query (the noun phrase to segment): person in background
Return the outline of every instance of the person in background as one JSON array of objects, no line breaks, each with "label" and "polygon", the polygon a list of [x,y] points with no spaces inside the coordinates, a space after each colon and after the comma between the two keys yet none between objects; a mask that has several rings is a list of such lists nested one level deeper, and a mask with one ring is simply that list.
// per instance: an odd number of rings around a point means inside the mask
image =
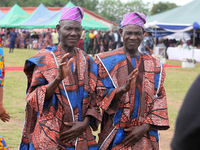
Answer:
[{"label": "person in background", "polygon": [[52,39],[51,34],[52,32],[50,26],[48,29],[49,38],[48,41],[49,45],[47,46],[52,46]]},{"label": "person in background", "polygon": [[82,27],[82,32],[81,37],[77,45],[77,48],[81,48],[79,49],[84,50],[84,41],[86,37],[85,36],[85,32]]},{"label": "person in background", "polygon": [[17,32],[16,34],[15,29],[12,29],[9,35],[10,39],[10,48],[9,52],[10,54],[12,51],[12,54],[15,47],[15,44],[17,36]]},{"label": "person in background", "polygon": [[150,55],[153,54],[154,42],[153,38],[151,36],[151,30],[149,29],[145,29],[144,37],[141,45],[141,52],[142,52],[146,53]]},{"label": "person in background", "polygon": [[[162,47],[166,48],[166,47],[164,43],[164,39],[163,38],[159,38],[158,41],[157,47]],[[175,45],[175,43],[173,41],[174,45]],[[175,47],[176,46],[174,46],[174,47]]]},{"label": "person in background", "polygon": [[45,38],[46,34],[44,30],[42,32],[42,38]]},{"label": "person in background", "polygon": [[109,50],[109,44],[111,40],[110,31],[111,30],[107,29],[105,34],[104,35],[103,42],[104,40],[104,50],[105,52]]},{"label": "person in background", "polygon": [[183,48],[191,50],[192,48],[191,40],[187,40],[186,44],[187,45]]},{"label": "person in background", "polygon": [[17,48],[20,48],[20,37],[21,39],[20,33],[17,33],[16,44]]},{"label": "person in background", "polygon": [[174,136],[172,140],[171,145],[172,150],[199,150],[200,148],[200,140],[199,136],[200,132],[200,113],[199,109],[200,103],[200,91],[199,93],[200,85],[200,75],[198,75],[198,76],[191,86],[186,95],[178,115],[176,122],[175,131]]},{"label": "person in background", "polygon": [[98,32],[95,36],[94,42],[95,44],[93,54],[93,58],[95,54],[100,52],[100,48],[102,40],[101,30],[99,29],[98,28]]},{"label": "person in background", "polygon": [[113,50],[117,48],[119,42],[121,37],[120,36],[118,31],[117,30],[113,31],[115,30],[112,30],[113,33],[111,35],[111,44],[112,42],[111,49]]},{"label": "person in background", "polygon": [[[2,50],[1,42],[0,45],[0,119],[4,122],[8,122],[10,119],[10,117],[8,113],[7,113],[5,108],[3,104],[3,90],[4,80],[5,72],[4,57],[3,48]],[[4,138],[1,135],[0,138],[0,149],[4,150],[8,150],[9,149],[6,143],[5,142]]]},{"label": "person in background", "polygon": [[52,42],[53,46],[58,45],[59,41],[59,35],[56,31],[56,28],[51,34]]},{"label": "person in background", "polygon": [[200,49],[200,41],[198,41],[197,49]]},{"label": "person in background", "polygon": [[112,51],[101,53],[96,55],[96,59],[95,61],[98,67],[98,74],[99,78],[97,86],[96,103],[102,109],[103,115],[101,126],[101,131],[99,135],[99,143],[100,149],[107,150],[159,150],[159,137],[158,130],[165,130],[169,128],[169,122],[168,118],[166,94],[163,85],[165,77],[165,72],[159,60],[148,54],[139,52],[138,48],[142,41],[144,32],[144,25],[146,22],[145,15],[137,12],[133,12],[123,15],[122,28],[120,29],[120,33],[123,37],[124,47]]},{"label": "person in background", "polygon": [[95,36],[94,31],[94,29],[92,29],[91,31],[90,29],[89,38],[89,42],[87,51],[88,55],[89,53],[92,54],[93,53],[94,41]]},{"label": "person in background", "polygon": [[84,50],[86,54],[87,52],[89,41],[89,33],[87,28],[85,31],[85,35],[84,46]]},{"label": "person in background", "polygon": [[40,49],[44,48],[44,45],[42,35],[40,32],[39,34],[38,47],[37,45],[38,49]]}]

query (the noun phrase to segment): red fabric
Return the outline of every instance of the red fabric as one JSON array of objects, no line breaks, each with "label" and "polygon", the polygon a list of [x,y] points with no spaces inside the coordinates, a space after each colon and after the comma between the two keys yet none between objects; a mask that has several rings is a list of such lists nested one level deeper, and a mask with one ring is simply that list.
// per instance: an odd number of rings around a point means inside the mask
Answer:
[{"label": "red fabric", "polygon": [[80,39],[77,45],[77,48],[81,48],[79,49],[83,50],[83,41],[84,40]]}]

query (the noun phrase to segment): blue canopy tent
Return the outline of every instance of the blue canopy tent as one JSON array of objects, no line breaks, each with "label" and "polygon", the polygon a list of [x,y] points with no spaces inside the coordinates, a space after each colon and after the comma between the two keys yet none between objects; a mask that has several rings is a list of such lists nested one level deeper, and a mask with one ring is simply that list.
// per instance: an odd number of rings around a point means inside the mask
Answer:
[{"label": "blue canopy tent", "polygon": [[[195,36],[196,30],[200,29],[200,25],[196,22],[194,22],[193,25],[193,47],[195,46]],[[194,48],[193,48],[192,57],[194,58]]]},{"label": "blue canopy tent", "polygon": [[[43,28],[49,28],[47,27],[55,28],[59,21],[61,14],[62,9],[56,12],[51,11],[46,8],[43,4],[39,4],[41,5],[31,14],[31,16],[22,22],[20,22],[16,24],[10,24],[12,25],[8,27],[22,28],[26,29]],[[94,29],[92,28],[99,29],[108,29],[108,27],[94,20],[85,14],[84,15],[82,22],[82,26],[83,28]],[[76,6],[71,2],[68,2],[67,5],[64,6],[64,8],[68,7],[72,7]]]},{"label": "blue canopy tent", "polygon": [[7,14],[4,13],[0,10],[0,20],[4,18],[3,17]]},{"label": "blue canopy tent", "polygon": [[46,23],[51,22],[56,19],[56,18],[60,12],[62,10],[58,11],[51,11],[48,9],[41,3],[33,13],[24,21],[17,24],[13,24],[12,27],[19,28],[25,28],[23,29],[27,28],[31,29],[41,27],[41,29],[44,25],[44,21]]},{"label": "blue canopy tent", "polygon": [[152,36],[157,38],[167,36],[175,33],[176,32],[171,32],[161,29],[152,29]]}]

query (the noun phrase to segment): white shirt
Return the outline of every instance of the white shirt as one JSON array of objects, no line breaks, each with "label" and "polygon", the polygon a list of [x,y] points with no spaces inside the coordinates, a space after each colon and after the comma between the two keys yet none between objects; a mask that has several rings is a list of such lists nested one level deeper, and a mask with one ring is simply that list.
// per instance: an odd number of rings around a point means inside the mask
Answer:
[{"label": "white shirt", "polygon": [[115,33],[114,32],[115,42],[118,42],[118,35],[119,34]]}]

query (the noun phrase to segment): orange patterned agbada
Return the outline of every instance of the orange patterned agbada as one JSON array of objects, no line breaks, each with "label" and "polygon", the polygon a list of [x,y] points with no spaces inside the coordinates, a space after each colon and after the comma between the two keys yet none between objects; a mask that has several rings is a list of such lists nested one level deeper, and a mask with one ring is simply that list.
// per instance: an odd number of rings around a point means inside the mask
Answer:
[{"label": "orange patterned agbada", "polygon": [[[101,150],[117,150],[121,149],[126,150],[126,149],[139,150],[159,150],[159,139],[158,130],[165,130],[169,128],[169,123],[167,111],[167,105],[166,94],[163,85],[165,76],[165,72],[163,68],[158,59],[154,58],[149,55],[144,53],[140,53],[140,56],[133,57],[127,56],[122,48],[112,51],[98,54],[95,61],[99,68],[98,72],[100,79],[98,82],[97,91],[98,91],[97,104],[99,107],[103,109],[103,118],[101,128],[101,132],[99,135],[99,145]],[[126,137],[124,129],[134,126],[139,126],[144,123],[149,124],[153,127],[150,131],[146,132],[140,140],[133,146],[128,148],[124,147],[123,139]],[[124,93],[121,99],[114,103],[112,101],[118,88],[122,86],[126,83],[126,78],[132,71],[131,69],[130,71],[131,65],[135,70],[137,67],[139,72],[137,77],[135,86],[128,92]]]},{"label": "orange patterned agbada", "polygon": [[[92,133],[90,126],[96,131],[98,127],[98,124],[101,120],[100,112],[96,105],[95,101],[92,97],[93,91],[95,90],[97,79],[97,67],[92,58],[91,58],[83,51],[75,48],[76,56],[73,56],[75,60],[72,65],[69,74],[65,78],[63,84],[61,82],[56,89],[51,100],[44,102],[45,98],[46,88],[48,84],[55,78],[58,73],[58,68],[56,62],[59,64],[61,60],[65,53],[63,49],[58,46],[54,46],[40,51],[34,56],[26,61],[24,71],[27,76],[28,80],[28,84],[26,100],[27,101],[25,122],[21,140],[20,150],[36,150],[34,149],[53,150],[59,149],[66,150],[71,150],[75,149],[80,150],[97,150],[98,148],[95,138]],[[82,121],[86,115],[92,116],[92,119],[90,120],[90,124],[84,132],[77,139],[72,142],[63,143],[62,141],[59,141],[60,133],[69,129],[69,127],[65,126],[63,122],[72,122],[73,120],[78,121]],[[77,71],[78,78],[77,85],[74,77],[75,70]]]}]

